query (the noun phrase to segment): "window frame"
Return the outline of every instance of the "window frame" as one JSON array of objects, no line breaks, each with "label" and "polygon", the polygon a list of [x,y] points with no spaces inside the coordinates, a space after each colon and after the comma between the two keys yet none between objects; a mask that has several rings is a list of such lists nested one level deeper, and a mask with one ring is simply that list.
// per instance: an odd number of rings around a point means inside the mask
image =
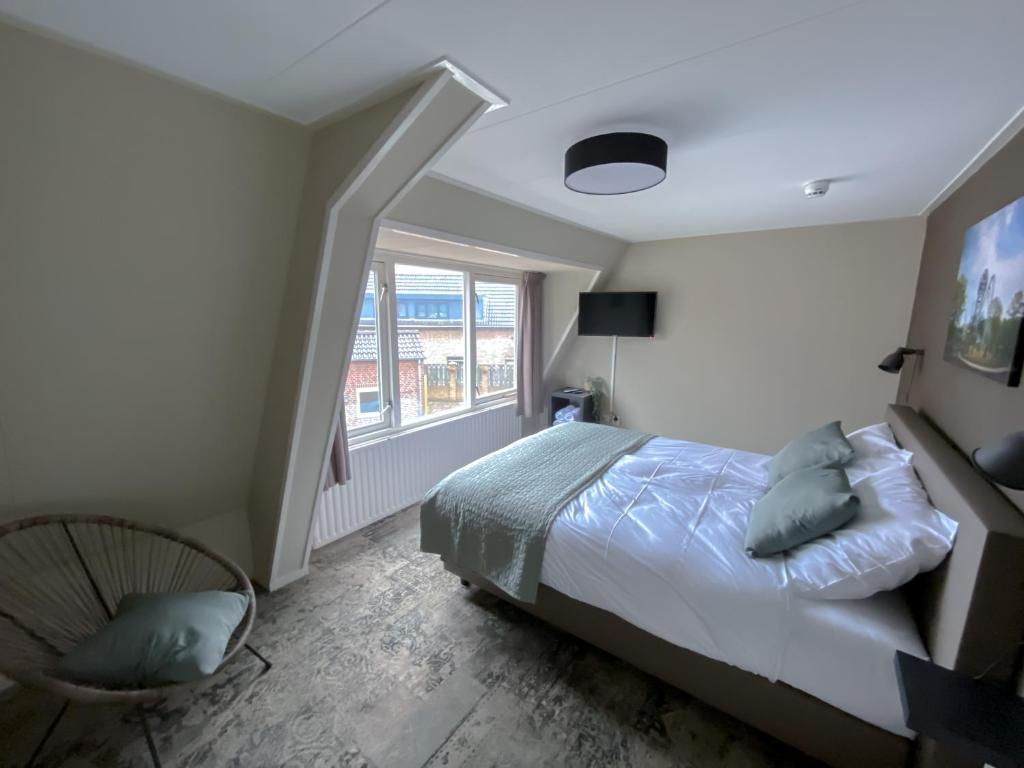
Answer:
[{"label": "window frame", "polygon": [[[475,282],[502,282],[515,285],[518,294],[522,271],[434,257],[421,256],[388,249],[375,249],[372,268],[379,269],[378,285],[384,285],[383,300],[378,302],[378,342],[382,356],[387,349],[387,367],[388,395],[382,394],[382,402],[386,402],[387,417],[381,423],[349,430],[349,443],[353,446],[423,427],[507,402],[515,402],[517,387],[478,397],[475,390],[475,335],[476,331]],[[466,362],[463,380],[463,406],[444,411],[403,423],[400,406],[401,388],[397,338],[399,323],[395,270],[397,264],[459,271],[463,276],[463,358]],[[514,327],[513,358],[517,373],[519,332],[518,311]],[[403,320],[417,320],[415,313],[407,313]],[[383,381],[385,364],[382,359],[381,376]],[[466,307],[474,307],[473,311],[466,311]]]},{"label": "window frame", "polygon": [[[393,379],[391,373],[392,352],[390,311],[389,307],[395,303],[390,300],[386,271],[386,264],[374,258],[367,275],[367,283],[374,274],[377,289],[375,299],[377,334],[378,388],[381,406],[379,422],[347,429],[350,441],[394,427],[394,411],[392,393]],[[368,390],[370,387],[356,387],[356,408],[359,415],[358,394],[360,390]],[[346,368],[346,377],[342,384],[342,397],[347,383],[348,372]],[[360,294],[360,315],[365,288],[364,284],[364,292]],[[356,327],[357,333],[359,320],[357,316]],[[352,361],[350,353],[349,366]]]},{"label": "window frame", "polygon": [[[471,390],[471,407],[480,404],[488,404],[495,401],[517,395],[518,367],[519,326],[518,309],[520,282],[516,278],[504,276],[497,276],[481,271],[475,271],[470,274],[471,296],[473,300],[472,325],[472,333],[467,335],[471,355],[468,367],[471,373],[474,384]],[[475,304],[477,296],[476,287],[477,282],[504,284],[509,284],[513,286],[516,292],[515,315],[513,322],[513,384],[511,388],[488,394],[483,396],[479,396],[475,385],[477,364],[476,357],[476,341],[477,324]]]}]

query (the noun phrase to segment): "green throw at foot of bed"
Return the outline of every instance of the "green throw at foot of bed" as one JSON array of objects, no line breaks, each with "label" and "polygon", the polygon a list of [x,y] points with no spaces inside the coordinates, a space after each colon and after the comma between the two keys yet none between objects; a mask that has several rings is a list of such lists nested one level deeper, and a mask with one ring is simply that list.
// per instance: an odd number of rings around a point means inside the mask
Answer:
[{"label": "green throw at foot of bed", "polygon": [[465,570],[481,574],[515,598],[534,603],[539,582],[547,533],[560,509],[623,455],[634,451],[654,436],[648,434],[590,423],[569,422],[527,437],[452,473],[426,494],[421,509],[421,551],[437,554]]}]

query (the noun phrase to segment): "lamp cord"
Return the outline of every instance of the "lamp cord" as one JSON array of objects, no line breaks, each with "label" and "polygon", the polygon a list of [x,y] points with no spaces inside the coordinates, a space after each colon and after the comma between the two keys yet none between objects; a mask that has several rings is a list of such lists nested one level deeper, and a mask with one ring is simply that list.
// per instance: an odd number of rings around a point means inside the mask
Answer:
[{"label": "lamp cord", "polygon": [[1024,640],[1022,640],[1013,645],[1009,651],[1001,655],[992,662],[981,672],[972,676],[974,680],[981,680],[999,664],[1004,661],[1009,656],[1013,655],[1024,644]]}]

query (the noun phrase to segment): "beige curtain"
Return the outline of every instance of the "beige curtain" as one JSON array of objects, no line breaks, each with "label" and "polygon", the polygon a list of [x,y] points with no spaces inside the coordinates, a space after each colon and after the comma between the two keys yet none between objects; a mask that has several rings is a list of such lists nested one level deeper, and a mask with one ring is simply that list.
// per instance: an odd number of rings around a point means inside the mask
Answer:
[{"label": "beige curtain", "polygon": [[351,479],[350,465],[345,418],[344,403],[342,403],[338,422],[334,431],[324,488],[326,490],[338,484],[344,484]]},{"label": "beige curtain", "polygon": [[531,417],[541,413],[544,409],[542,342],[542,284],[546,274],[538,272],[526,272],[522,276],[519,294],[518,315],[519,332],[517,378],[517,415]]}]

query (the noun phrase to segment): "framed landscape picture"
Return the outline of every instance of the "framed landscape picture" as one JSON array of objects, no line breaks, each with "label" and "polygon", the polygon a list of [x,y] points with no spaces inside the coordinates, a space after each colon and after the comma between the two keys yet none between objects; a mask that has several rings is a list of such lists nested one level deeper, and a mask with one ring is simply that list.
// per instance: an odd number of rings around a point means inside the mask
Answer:
[{"label": "framed landscape picture", "polygon": [[1024,355],[1024,340],[1021,330],[1024,313],[1024,196],[979,222],[966,231],[944,354],[946,360],[1007,386],[1019,386]]}]

